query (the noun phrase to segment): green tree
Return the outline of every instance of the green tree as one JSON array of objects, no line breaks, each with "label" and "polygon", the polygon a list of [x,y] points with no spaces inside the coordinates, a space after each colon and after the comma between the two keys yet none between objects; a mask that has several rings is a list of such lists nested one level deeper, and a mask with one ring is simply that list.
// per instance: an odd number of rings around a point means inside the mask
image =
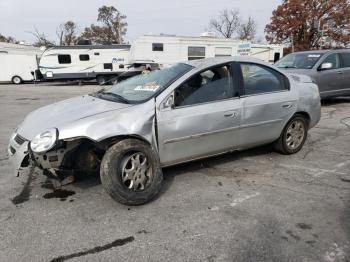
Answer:
[{"label": "green tree", "polygon": [[125,22],[126,16],[119,12],[115,7],[111,6],[103,6],[98,9],[98,16],[97,20],[101,25],[95,25],[93,24],[89,27],[85,28],[84,32],[81,35],[82,38],[86,38],[91,40],[96,43],[102,44],[111,43],[120,44],[124,42],[123,38],[126,34],[127,30],[127,23]]},{"label": "green tree", "polygon": [[71,21],[67,21],[66,23],[59,25],[59,26],[56,31],[59,41],[59,45],[73,45],[77,40],[77,25],[75,22]]}]

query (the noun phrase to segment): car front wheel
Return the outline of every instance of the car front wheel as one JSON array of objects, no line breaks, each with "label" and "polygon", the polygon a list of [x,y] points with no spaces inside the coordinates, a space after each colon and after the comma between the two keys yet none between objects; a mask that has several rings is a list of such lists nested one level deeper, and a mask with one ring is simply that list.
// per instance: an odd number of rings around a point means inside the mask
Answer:
[{"label": "car front wheel", "polygon": [[149,145],[142,141],[135,139],[126,139],[117,143],[107,150],[102,160],[100,172],[101,181],[104,187],[113,199],[123,204],[130,205],[142,205],[152,200],[160,191],[163,178],[162,171],[160,166],[158,157]]},{"label": "car front wheel", "polygon": [[304,117],[300,116],[296,116],[290,120],[284,129],[280,137],[275,144],[275,149],[279,152],[286,155],[298,153],[302,148],[306,140],[308,127],[307,121]]}]

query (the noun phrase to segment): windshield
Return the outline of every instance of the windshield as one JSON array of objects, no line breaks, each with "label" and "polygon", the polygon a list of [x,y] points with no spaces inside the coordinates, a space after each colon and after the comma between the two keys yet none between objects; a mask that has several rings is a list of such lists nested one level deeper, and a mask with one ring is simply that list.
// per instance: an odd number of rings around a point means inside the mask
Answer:
[{"label": "windshield", "polygon": [[286,56],[280,60],[274,65],[278,67],[279,68],[285,68],[306,69],[312,69],[322,56],[324,54],[318,53],[293,53],[295,54],[290,54]]},{"label": "windshield", "polygon": [[139,103],[147,100],[154,96],[169,86],[173,82],[182,76],[193,68],[192,66],[185,64],[180,63],[168,68],[147,73],[136,76],[123,81],[114,85],[110,88],[104,89],[95,94],[97,97],[108,100],[126,103]]}]

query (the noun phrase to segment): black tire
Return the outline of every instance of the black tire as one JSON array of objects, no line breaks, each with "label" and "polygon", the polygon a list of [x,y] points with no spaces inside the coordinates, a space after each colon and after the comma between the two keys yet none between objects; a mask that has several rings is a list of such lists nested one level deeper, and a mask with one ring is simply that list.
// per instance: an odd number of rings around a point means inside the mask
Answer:
[{"label": "black tire", "polygon": [[[305,118],[305,117],[298,115],[296,115],[288,122],[283,131],[279,139],[274,143],[274,147],[276,151],[282,154],[289,155],[294,154],[300,151],[305,143],[305,142],[307,138],[308,130],[308,122]],[[288,130],[294,123],[298,123],[302,124],[303,128],[303,132],[301,131],[299,132],[304,134],[302,139],[300,138],[298,145],[294,148],[288,144],[287,140],[289,135]]]},{"label": "black tire", "polygon": [[[152,200],[160,191],[162,185],[163,177],[162,170],[160,166],[159,159],[157,155],[147,143],[136,139],[126,139],[117,143],[108,149],[103,158],[100,169],[100,176],[102,184],[111,197],[122,204],[135,206],[144,204]],[[149,164],[149,169],[152,175],[152,179],[149,180],[149,185],[142,190],[129,189],[122,180],[123,170],[122,166],[125,159],[138,152],[139,152],[145,156]]]},{"label": "black tire", "polygon": [[14,84],[18,85],[23,83],[23,82],[22,78],[18,76],[16,76],[12,77],[12,80],[11,80],[13,84]]}]

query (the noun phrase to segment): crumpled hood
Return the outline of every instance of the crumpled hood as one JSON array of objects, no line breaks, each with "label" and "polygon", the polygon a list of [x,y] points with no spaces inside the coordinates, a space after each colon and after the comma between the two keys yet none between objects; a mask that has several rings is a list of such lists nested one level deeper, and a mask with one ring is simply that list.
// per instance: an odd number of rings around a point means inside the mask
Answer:
[{"label": "crumpled hood", "polygon": [[18,128],[17,133],[28,140],[32,140],[36,135],[46,131],[47,130],[53,128],[58,128],[78,120],[89,117],[108,112],[113,111],[132,106],[132,105],[108,101],[93,97],[85,94],[84,96],[76,97],[43,107],[36,110],[29,114]]}]

